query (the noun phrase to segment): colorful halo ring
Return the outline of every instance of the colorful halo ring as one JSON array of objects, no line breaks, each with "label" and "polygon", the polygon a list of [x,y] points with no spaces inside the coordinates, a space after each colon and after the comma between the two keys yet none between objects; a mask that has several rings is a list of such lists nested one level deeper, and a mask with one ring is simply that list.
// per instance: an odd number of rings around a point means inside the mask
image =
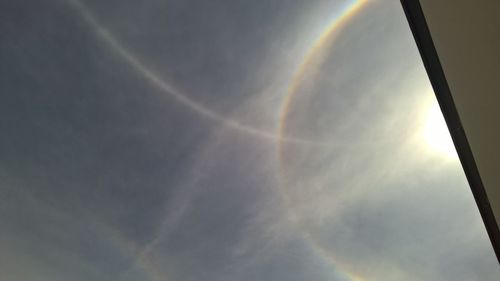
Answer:
[{"label": "colorful halo ring", "polygon": [[[287,124],[290,111],[299,88],[313,67],[319,65],[323,62],[326,55],[325,51],[333,44],[337,34],[341,32],[342,28],[357,14],[367,6],[368,0],[359,0],[349,3],[328,25],[306,52],[293,77],[288,87],[287,93],[283,100],[280,108],[278,132],[279,140],[290,138],[295,138],[286,134]],[[326,262],[335,266],[337,270],[351,280],[356,281],[366,280],[353,271],[349,265],[340,258],[334,255],[326,249],[315,239],[310,235],[309,230],[298,221],[291,199],[285,179],[284,154],[284,144],[295,145],[284,141],[279,141],[277,150],[279,166],[279,192],[283,200],[288,213],[288,218],[298,229],[303,239],[311,248],[314,252]],[[319,147],[333,147],[335,143],[331,141],[327,141],[307,140],[306,142],[319,145]]]}]

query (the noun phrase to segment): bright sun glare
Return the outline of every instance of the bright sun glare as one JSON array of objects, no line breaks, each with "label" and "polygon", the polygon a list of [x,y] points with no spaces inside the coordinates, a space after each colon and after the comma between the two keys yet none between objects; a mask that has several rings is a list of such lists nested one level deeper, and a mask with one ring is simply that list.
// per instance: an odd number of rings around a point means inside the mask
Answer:
[{"label": "bright sun glare", "polygon": [[427,113],[427,118],[425,126],[424,133],[425,139],[428,145],[435,151],[445,155],[450,158],[458,158],[455,148],[446,124],[441,111],[437,103],[433,103],[429,109]]}]

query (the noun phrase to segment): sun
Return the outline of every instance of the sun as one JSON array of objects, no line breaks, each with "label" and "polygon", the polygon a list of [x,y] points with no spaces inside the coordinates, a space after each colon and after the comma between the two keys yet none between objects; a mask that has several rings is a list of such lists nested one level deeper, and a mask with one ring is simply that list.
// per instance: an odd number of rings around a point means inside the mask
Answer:
[{"label": "sun", "polygon": [[429,108],[427,113],[427,117],[424,130],[424,136],[427,143],[430,148],[434,151],[446,156],[450,158],[458,158],[454,144],[452,140],[444,118],[437,102],[434,102]]}]

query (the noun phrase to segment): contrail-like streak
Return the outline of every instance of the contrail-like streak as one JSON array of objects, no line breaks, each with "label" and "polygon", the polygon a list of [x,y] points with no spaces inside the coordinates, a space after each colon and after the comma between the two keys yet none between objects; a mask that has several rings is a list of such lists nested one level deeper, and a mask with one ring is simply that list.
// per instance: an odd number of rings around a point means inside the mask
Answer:
[{"label": "contrail-like streak", "polygon": [[136,56],[128,50],[112,35],[110,31],[103,27],[89,9],[79,0],[67,0],[76,7],[84,19],[94,30],[98,36],[132,68],[149,81],[178,102],[189,108],[200,115],[223,124],[229,128],[267,140],[275,142],[282,142],[300,144],[312,146],[333,146],[334,142],[323,142],[285,136],[281,136],[275,133],[266,131],[250,126],[241,123],[235,120],[227,118],[184,95],[180,91],[170,84],[149,68]]},{"label": "contrail-like streak", "polygon": [[[85,22],[93,29],[96,34],[107,46],[127,63],[134,70],[152,84],[157,87],[166,95],[200,115],[209,119],[220,123],[230,129],[266,140],[277,144],[281,147],[284,143],[301,145],[315,147],[332,148],[341,146],[345,148],[352,147],[349,145],[344,145],[330,141],[315,141],[311,139],[307,139],[291,137],[284,135],[283,126],[289,106],[289,102],[294,91],[290,91],[285,97],[281,106],[282,111],[278,132],[273,132],[265,131],[249,125],[244,124],[236,120],[228,118],[206,107],[202,104],[192,99],[185,95],[175,87],[168,83],[152,70],[122,44],[109,30],[105,28],[87,7],[79,0],[67,0],[80,14]],[[189,207],[189,200],[186,200],[174,214],[163,221],[157,235],[137,253],[135,263],[146,263],[152,250],[166,238],[184,214]],[[321,248],[322,256],[327,256]],[[124,275],[129,273],[125,270]]]}]

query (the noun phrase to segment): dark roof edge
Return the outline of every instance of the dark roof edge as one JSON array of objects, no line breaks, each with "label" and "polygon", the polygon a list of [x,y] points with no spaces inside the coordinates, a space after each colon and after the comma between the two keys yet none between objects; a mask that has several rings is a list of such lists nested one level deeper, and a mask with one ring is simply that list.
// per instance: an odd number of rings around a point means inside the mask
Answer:
[{"label": "dark roof edge", "polygon": [[437,53],[422,10],[419,0],[400,0],[418,48],[426,70],[437,99],[444,116],[463,168],[488,234],[490,239],[498,261],[500,262],[500,231],[486,193],[469,144],[467,139],[448,84]]}]

